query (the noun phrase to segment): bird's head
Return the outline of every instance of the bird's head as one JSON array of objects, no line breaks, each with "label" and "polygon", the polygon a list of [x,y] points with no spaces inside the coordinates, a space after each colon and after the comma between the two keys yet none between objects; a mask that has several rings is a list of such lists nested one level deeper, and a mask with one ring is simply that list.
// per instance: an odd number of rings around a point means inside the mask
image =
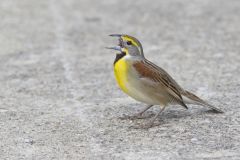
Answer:
[{"label": "bird's head", "polygon": [[112,47],[108,47],[108,49],[112,49],[120,51],[122,55],[123,54],[133,56],[137,56],[144,57],[143,50],[141,43],[135,38],[131,36],[124,34],[112,34],[109,36],[117,37],[119,38],[119,42],[118,46]]}]

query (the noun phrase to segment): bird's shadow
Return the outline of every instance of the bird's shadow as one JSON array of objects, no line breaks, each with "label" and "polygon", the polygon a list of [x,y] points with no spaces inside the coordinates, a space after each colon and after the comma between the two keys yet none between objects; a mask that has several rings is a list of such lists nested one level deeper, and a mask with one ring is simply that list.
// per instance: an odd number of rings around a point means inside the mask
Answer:
[{"label": "bird's shadow", "polygon": [[[195,110],[186,110],[184,111],[180,110],[176,110],[170,109],[171,110],[167,110],[160,115],[156,120],[153,127],[156,126],[157,126],[170,123],[173,121],[181,121],[181,119],[191,118],[192,119],[196,118],[203,115],[210,114],[216,114],[216,112],[212,110],[199,109]],[[150,121],[148,120],[152,118],[158,113],[154,110],[148,110],[150,111],[146,111],[143,115],[142,118],[130,119],[132,120],[139,124],[144,123],[143,121]],[[137,129],[142,127],[131,127],[129,128],[133,128]],[[125,118],[120,117],[120,119],[124,119]],[[127,114],[123,116],[128,116]],[[128,115],[130,116],[131,118],[131,115]],[[127,118],[125,119],[126,121],[127,119]]]}]

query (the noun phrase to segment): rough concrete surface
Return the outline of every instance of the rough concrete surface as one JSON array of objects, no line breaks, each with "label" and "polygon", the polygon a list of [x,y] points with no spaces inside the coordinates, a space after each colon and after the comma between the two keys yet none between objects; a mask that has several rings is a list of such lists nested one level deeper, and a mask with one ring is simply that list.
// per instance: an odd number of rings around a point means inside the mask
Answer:
[{"label": "rough concrete surface", "polygon": [[[0,107],[0,159],[126,159],[187,159],[240,159],[240,62],[240,1],[236,0],[157,0],[119,1],[101,0],[1,0],[0,5]],[[179,106],[169,106],[158,120],[161,125],[148,130],[132,128],[149,120],[122,120],[118,118],[125,114],[134,114],[145,106],[128,97],[117,88],[113,74],[112,64],[115,57],[115,53],[103,47],[115,45],[118,40],[107,36],[112,33],[125,33],[135,36],[141,40],[147,58],[165,69],[184,87],[224,110],[225,114],[215,114],[202,107],[189,105],[189,109],[185,110]],[[156,112],[160,108],[156,107],[145,114],[150,115]]]}]

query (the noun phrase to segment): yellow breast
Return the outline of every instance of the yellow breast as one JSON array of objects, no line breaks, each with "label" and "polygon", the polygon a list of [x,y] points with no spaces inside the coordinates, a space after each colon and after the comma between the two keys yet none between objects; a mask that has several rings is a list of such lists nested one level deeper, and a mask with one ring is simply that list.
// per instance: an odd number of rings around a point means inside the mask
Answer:
[{"label": "yellow breast", "polygon": [[128,93],[128,90],[126,85],[128,80],[128,67],[129,69],[128,63],[123,59],[125,58],[123,58],[119,60],[115,63],[114,68],[114,74],[117,82],[120,88],[126,93]]}]

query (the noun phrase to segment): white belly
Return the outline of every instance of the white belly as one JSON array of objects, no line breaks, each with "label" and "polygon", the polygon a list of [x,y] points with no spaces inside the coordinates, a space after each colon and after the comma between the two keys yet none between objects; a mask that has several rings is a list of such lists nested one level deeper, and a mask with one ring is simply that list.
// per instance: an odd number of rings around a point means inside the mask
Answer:
[{"label": "white belly", "polygon": [[161,100],[166,98],[164,98],[165,96],[160,92],[162,91],[157,90],[157,89],[145,84],[139,79],[138,75],[135,74],[135,73],[128,76],[128,81],[126,84],[126,86],[128,90],[128,95],[137,100],[144,103],[149,104],[155,105],[159,105],[166,104]]}]

